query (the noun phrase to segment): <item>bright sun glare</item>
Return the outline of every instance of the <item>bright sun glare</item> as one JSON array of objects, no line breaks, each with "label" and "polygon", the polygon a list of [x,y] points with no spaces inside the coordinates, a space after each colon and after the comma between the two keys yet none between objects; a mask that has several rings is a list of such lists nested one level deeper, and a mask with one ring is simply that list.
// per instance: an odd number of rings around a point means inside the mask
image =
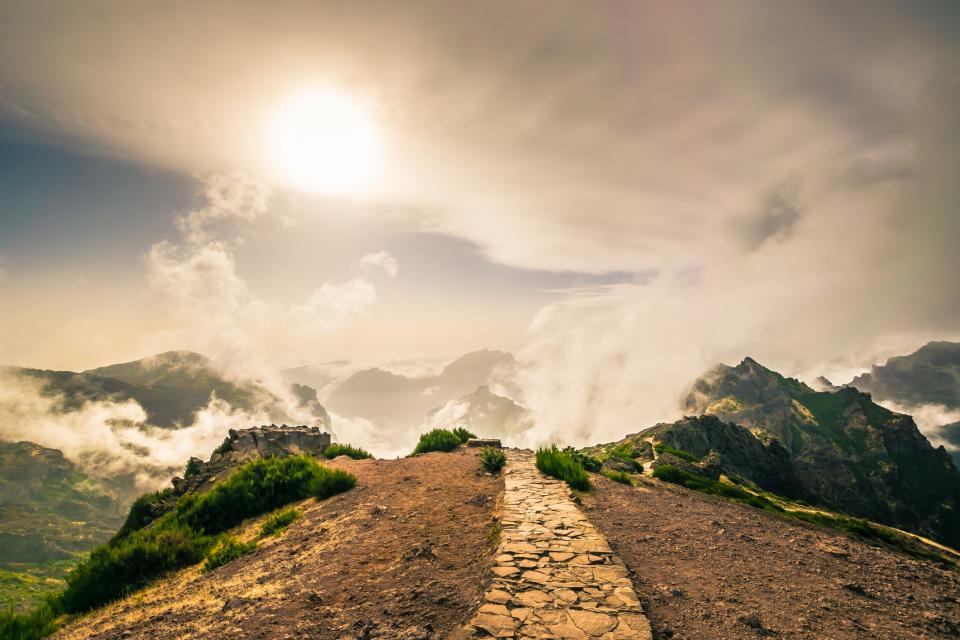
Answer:
[{"label": "bright sun glare", "polygon": [[370,115],[363,106],[334,91],[318,88],[298,94],[280,108],[272,123],[271,138],[273,158],[284,178],[298,188],[324,194],[358,193],[370,187],[379,172],[380,164],[380,152],[378,135]]}]

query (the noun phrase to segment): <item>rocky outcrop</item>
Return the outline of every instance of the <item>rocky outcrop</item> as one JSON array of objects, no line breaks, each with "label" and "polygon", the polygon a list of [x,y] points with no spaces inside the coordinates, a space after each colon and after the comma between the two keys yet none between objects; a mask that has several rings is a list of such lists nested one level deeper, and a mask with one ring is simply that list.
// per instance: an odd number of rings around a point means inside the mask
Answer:
[{"label": "rocky outcrop", "polygon": [[228,436],[205,463],[197,458],[190,458],[184,478],[176,477],[171,480],[176,495],[208,489],[216,482],[226,477],[233,468],[248,461],[263,457],[282,457],[290,455],[305,454],[319,458],[331,443],[331,435],[315,426],[268,425],[246,429],[228,430]]},{"label": "rocky outcrop", "polygon": [[885,364],[873,366],[869,372],[854,378],[848,385],[872,395],[882,401],[890,400],[902,405],[913,406],[927,404],[939,404],[951,409],[960,409],[960,343],[942,341],[929,343],[910,355],[889,358]]}]

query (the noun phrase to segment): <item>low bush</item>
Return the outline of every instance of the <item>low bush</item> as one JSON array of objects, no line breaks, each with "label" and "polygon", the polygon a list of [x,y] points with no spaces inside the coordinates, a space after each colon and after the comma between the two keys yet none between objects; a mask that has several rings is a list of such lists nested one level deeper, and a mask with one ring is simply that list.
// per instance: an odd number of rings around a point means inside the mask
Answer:
[{"label": "low bush", "polygon": [[571,454],[558,450],[555,446],[545,449],[539,449],[536,453],[536,465],[539,470],[547,474],[564,481],[572,488],[585,491],[590,489],[589,477],[581,464],[575,460]]},{"label": "low bush", "polygon": [[183,476],[185,479],[193,476],[199,472],[201,467],[202,461],[196,458],[191,457],[188,461],[185,467]]},{"label": "low bush", "polygon": [[339,444],[335,443],[330,445],[325,449],[323,454],[325,458],[332,459],[342,455],[345,455],[353,459],[368,459],[373,457],[370,453],[363,449],[358,447],[354,447],[348,444]]},{"label": "low bush", "polygon": [[294,521],[300,517],[302,513],[299,509],[293,508],[289,508],[277,512],[267,517],[262,524],[260,530],[260,536],[265,537],[277,534],[285,529]]},{"label": "low bush", "polygon": [[645,448],[641,445],[634,443],[627,442],[620,445],[611,450],[609,454],[611,457],[615,457],[627,460],[632,460],[641,456],[645,452]]},{"label": "low bush", "polygon": [[623,484],[633,486],[633,480],[630,474],[622,471],[605,470],[601,473],[610,480]]},{"label": "low bush", "polygon": [[656,444],[654,448],[657,453],[668,453],[680,458],[689,462],[696,463],[700,461],[700,458],[686,451],[674,448],[670,445],[661,442]]},{"label": "low bush", "polygon": [[159,517],[164,509],[162,504],[171,499],[174,494],[173,489],[169,487],[160,491],[145,494],[136,499],[130,509],[124,523],[114,536],[112,541],[117,541],[136,531],[142,529]]},{"label": "low bush", "polygon": [[585,469],[592,472],[599,472],[602,466],[602,460],[594,456],[583,453],[576,450],[572,447],[565,447],[562,452],[569,455]]},{"label": "low bush", "polygon": [[59,626],[56,620],[59,614],[59,605],[56,599],[51,599],[27,613],[17,613],[13,610],[0,612],[0,640],[41,640],[56,631]]},{"label": "low bush", "polygon": [[206,573],[226,564],[235,559],[254,551],[257,547],[256,542],[241,542],[234,537],[228,535],[223,537],[206,553],[204,563],[200,571]]},{"label": "low bush", "polygon": [[416,455],[433,451],[449,452],[462,444],[460,437],[454,432],[444,429],[435,429],[421,435],[417,444],[411,455]]},{"label": "low bush", "polygon": [[466,443],[469,439],[478,437],[466,429],[462,427],[458,427],[454,429],[451,432],[459,438],[461,443]]},{"label": "low bush", "polygon": [[494,474],[498,473],[502,469],[506,462],[506,458],[504,452],[500,449],[493,447],[484,447],[480,450],[479,457],[482,467],[487,471]]},{"label": "low bush", "polygon": [[728,484],[703,476],[692,474],[673,465],[664,464],[654,468],[652,475],[656,478],[702,492],[723,497],[765,510],[783,513],[782,507],[763,497],[751,493],[738,486]]},{"label": "low bush", "polygon": [[214,454],[222,455],[226,453],[231,450],[231,439],[228,435],[214,450]]}]

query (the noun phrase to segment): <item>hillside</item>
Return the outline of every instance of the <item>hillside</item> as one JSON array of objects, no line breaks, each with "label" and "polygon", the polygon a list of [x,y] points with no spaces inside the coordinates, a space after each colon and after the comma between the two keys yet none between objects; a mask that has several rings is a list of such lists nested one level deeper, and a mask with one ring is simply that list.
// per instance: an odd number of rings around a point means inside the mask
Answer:
[{"label": "hillside", "polygon": [[[323,501],[298,504],[304,514],[278,536],[261,539],[256,550],[206,574],[187,567],[138,593],[74,620],[53,637],[64,640],[147,637],[161,640],[228,637],[395,638],[413,640],[478,637],[522,637],[740,640],[765,636],[894,640],[906,637],[953,638],[960,629],[959,577],[956,570],[927,560],[914,559],[882,544],[869,545],[846,535],[638,475],[629,487],[591,473],[592,490],[574,496],[532,468],[532,453],[509,450],[505,480],[478,472],[475,450],[461,448],[451,453],[434,453],[391,461],[337,459],[328,464],[357,475],[356,488]],[[263,519],[254,517],[232,531],[240,540],[254,537]],[[612,580],[617,594],[598,606],[590,600],[604,593],[603,580]],[[572,576],[588,576],[602,583],[592,588]],[[563,548],[591,550],[589,555],[563,552]]]},{"label": "hillside", "polygon": [[852,388],[818,392],[797,380],[784,377],[747,358],[736,367],[719,365],[695,382],[686,402],[686,412],[711,415],[747,428],[762,442],[777,441],[789,454],[800,492],[807,500],[832,509],[914,531],[960,548],[960,474],[944,448],[934,448],[918,430],[911,417],[892,412],[874,403],[869,395]]},{"label": "hillside", "polygon": [[123,507],[101,483],[85,475],[63,456],[62,452],[27,442],[12,443],[0,441],[0,607],[28,608],[43,594],[60,588],[65,571],[83,551],[108,539],[123,521]]}]

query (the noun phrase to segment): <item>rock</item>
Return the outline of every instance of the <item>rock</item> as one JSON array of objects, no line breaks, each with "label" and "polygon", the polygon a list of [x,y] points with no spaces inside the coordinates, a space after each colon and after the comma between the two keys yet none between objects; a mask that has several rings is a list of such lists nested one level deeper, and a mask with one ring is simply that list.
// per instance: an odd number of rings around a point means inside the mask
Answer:
[{"label": "rock", "polygon": [[466,441],[466,447],[485,447],[502,448],[501,442],[499,439],[471,438]]}]

